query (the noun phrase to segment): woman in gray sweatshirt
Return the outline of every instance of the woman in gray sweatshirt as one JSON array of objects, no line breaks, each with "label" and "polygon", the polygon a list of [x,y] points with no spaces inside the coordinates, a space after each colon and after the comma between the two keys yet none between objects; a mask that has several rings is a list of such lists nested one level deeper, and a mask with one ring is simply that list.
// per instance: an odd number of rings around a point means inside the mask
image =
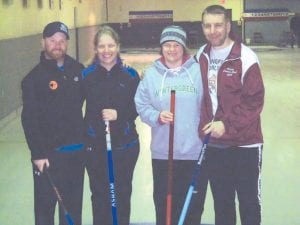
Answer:
[{"label": "woman in gray sweatshirt", "polygon": [[[198,63],[187,53],[186,44],[186,33],[180,26],[168,26],[163,30],[160,40],[162,57],[158,59],[145,71],[144,76],[139,85],[135,97],[136,109],[140,116],[141,120],[151,127],[151,147],[154,191],[153,195],[156,212],[156,225],[166,225],[166,205],[168,166],[169,132],[169,124],[174,120],[173,172],[172,211],[171,224],[177,224],[188,187],[192,179],[193,171],[200,153],[202,142],[198,134],[198,127],[200,120],[200,110],[203,92],[200,68]],[[185,224],[194,225],[199,225],[200,223],[206,193],[207,181],[205,173],[202,173],[194,194],[186,220]],[[175,117],[170,111],[170,96],[171,90],[176,90]]]}]

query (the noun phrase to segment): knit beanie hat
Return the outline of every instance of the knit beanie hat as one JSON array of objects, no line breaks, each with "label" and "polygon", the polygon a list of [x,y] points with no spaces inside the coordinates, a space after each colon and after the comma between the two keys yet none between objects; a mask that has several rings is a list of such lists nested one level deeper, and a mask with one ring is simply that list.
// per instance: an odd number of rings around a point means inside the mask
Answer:
[{"label": "knit beanie hat", "polygon": [[182,45],[185,49],[186,47],[186,33],[183,29],[183,28],[179,26],[172,25],[167,27],[162,31],[160,39],[160,44],[163,44],[164,42],[171,41],[175,41]]}]

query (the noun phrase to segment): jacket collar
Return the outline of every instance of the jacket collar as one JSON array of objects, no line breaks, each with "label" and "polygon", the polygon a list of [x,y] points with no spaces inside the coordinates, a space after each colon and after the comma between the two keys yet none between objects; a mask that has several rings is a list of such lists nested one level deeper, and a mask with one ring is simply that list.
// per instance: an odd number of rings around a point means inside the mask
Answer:
[{"label": "jacket collar", "polygon": [[[241,43],[234,41],[234,43],[228,56],[227,59],[235,59],[241,57]],[[203,52],[209,56],[210,54],[211,46],[212,48],[211,44],[207,44],[204,49]]]},{"label": "jacket collar", "polygon": [[[45,51],[41,51],[40,58],[40,62],[44,65],[50,69],[56,69],[58,68],[57,63],[57,61],[53,59],[46,59],[44,52]],[[69,57],[67,54],[64,59],[64,67],[65,67],[69,65]]]}]

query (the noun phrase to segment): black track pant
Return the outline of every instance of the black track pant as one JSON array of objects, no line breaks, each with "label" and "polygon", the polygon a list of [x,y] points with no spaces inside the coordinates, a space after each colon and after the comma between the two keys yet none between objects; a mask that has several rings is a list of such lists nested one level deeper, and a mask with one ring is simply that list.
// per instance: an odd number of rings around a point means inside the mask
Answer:
[{"label": "black track pant", "polygon": [[239,203],[239,209],[242,225],[259,225],[261,222],[261,181],[260,177],[261,171],[261,159],[262,153],[261,148],[256,147],[254,148],[247,148],[235,147],[219,149],[217,148],[207,147],[207,157],[206,157],[208,168],[210,185],[211,187],[214,200],[215,218],[215,225],[235,225],[236,221],[235,196],[237,196]]},{"label": "black track pant", "polygon": [[[83,191],[84,169],[84,163],[83,150],[79,151],[69,152],[54,152],[49,158],[50,163],[49,172],[56,186],[62,197],[65,206],[76,225],[81,225],[82,221],[82,205]],[[34,189],[34,201],[35,221],[35,225],[54,225],[54,220],[55,208],[57,203],[57,199],[53,189],[45,173],[40,173],[37,168],[33,165]],[[60,207],[59,214],[59,225],[68,225],[63,211]]]},{"label": "black track pant", "polygon": [[[181,211],[183,207],[187,191],[190,184],[192,180],[192,178],[197,161],[191,160],[173,160],[173,181],[172,204],[172,225],[177,225]],[[152,161],[153,175],[154,191],[153,195],[156,213],[156,225],[166,225],[166,204],[167,188],[168,166],[168,160],[161,160],[153,159]],[[203,212],[208,180],[203,166],[197,181],[197,185],[195,188],[186,218],[184,224],[189,225],[199,225],[201,220],[202,211]]]},{"label": "black track pant", "polygon": [[[92,194],[91,201],[92,199],[93,217],[93,225],[112,225],[111,202],[108,175],[107,155],[106,148],[104,145],[98,149],[94,149],[88,153],[87,165],[86,166],[89,177],[90,187]],[[139,155],[139,142],[132,147],[122,150],[112,150],[114,171],[115,188],[117,207],[118,225],[129,225],[130,217],[130,210],[131,204],[130,204],[132,189],[132,182],[134,169]]]}]

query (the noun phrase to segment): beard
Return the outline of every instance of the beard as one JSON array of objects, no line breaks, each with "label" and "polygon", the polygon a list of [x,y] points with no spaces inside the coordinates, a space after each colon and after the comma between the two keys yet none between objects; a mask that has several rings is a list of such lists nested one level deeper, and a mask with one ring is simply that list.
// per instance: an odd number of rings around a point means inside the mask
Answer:
[{"label": "beard", "polygon": [[58,49],[48,50],[46,48],[45,53],[46,58],[57,60],[61,60],[64,59],[65,55],[66,55],[66,51],[62,49]]}]

